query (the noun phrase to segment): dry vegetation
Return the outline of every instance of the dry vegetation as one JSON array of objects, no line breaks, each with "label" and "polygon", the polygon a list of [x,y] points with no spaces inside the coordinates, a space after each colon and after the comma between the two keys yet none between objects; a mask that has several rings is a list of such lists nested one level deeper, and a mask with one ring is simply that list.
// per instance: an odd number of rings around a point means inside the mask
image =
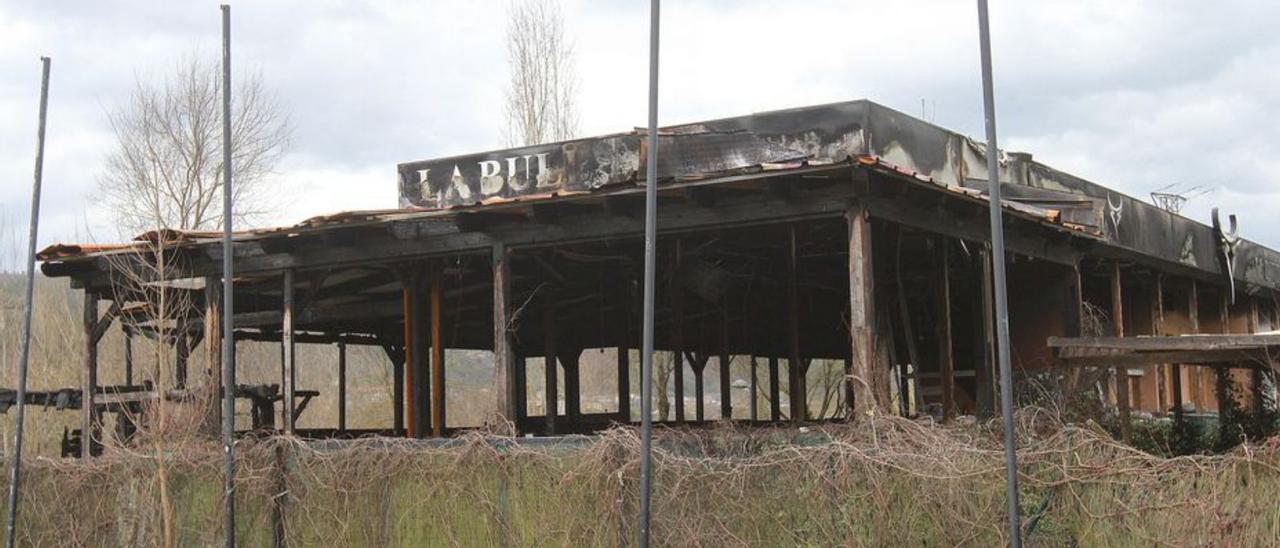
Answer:
[{"label": "dry vegetation", "polygon": [[[266,545],[277,531],[292,545],[619,545],[634,537],[638,439],[633,429],[616,429],[596,438],[566,441],[556,446],[514,444],[512,439],[471,434],[445,448],[398,440],[308,444],[281,438],[241,444],[239,536],[245,544]],[[1001,545],[1005,540],[1001,450],[995,425],[939,426],[895,418],[878,418],[855,425],[816,428],[810,431],[719,429],[699,432],[659,431],[655,458],[654,539],[663,546],[732,545]],[[1220,456],[1160,458],[1120,445],[1095,426],[1064,426],[1042,410],[1028,409],[1018,415],[1025,538],[1035,546],[1116,545],[1266,545],[1280,534],[1280,515],[1272,496],[1280,484],[1276,439]],[[153,472],[155,455],[115,452],[90,464],[44,460],[32,463],[29,492],[20,529],[24,542],[36,545],[160,545],[160,509]],[[220,481],[216,446],[191,446],[168,455],[177,545],[213,544],[219,539],[218,497]]]}]

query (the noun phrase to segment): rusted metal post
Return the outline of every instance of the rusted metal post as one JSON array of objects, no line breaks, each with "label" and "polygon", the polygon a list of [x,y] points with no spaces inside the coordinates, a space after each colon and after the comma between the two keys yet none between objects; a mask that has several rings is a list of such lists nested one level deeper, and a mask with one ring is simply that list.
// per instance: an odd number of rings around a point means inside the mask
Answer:
[{"label": "rusted metal post", "polygon": [[38,117],[37,148],[34,169],[32,199],[29,226],[24,295],[23,322],[18,363],[13,448],[9,464],[9,486],[7,504],[5,547],[12,548],[15,543],[15,528],[19,498],[19,487],[23,441],[25,406],[34,292],[35,260],[39,218],[48,99],[48,91],[51,61],[50,57],[41,57],[42,75]]},{"label": "rusted metal post", "polygon": [[729,321],[727,309],[722,308],[720,315],[720,331],[719,335],[720,341],[719,368],[720,412],[722,419],[732,419],[731,386],[731,358],[729,346]]},{"label": "rusted metal post", "polygon": [[291,269],[285,269],[283,277],[283,303],[281,332],[283,353],[283,382],[282,417],[286,434],[291,435],[295,434],[296,374],[295,370],[296,358],[294,339],[295,287],[295,271]]},{"label": "rusted metal post", "polygon": [[770,410],[770,420],[775,423],[781,421],[781,411],[780,404],[781,402],[780,391],[779,358],[770,354],[768,358],[769,390]]},{"label": "rusted metal post", "polygon": [[[515,347],[512,334],[515,328],[512,324],[511,311],[511,279],[510,258],[505,244],[499,242],[493,245],[492,253],[494,296],[493,298],[494,352],[495,365],[493,386],[498,398],[496,409],[499,420],[512,421],[516,418],[515,407],[516,402],[514,377],[515,359]],[[517,424],[515,433],[519,433]]]},{"label": "rusted metal post", "polygon": [[937,307],[939,368],[942,384],[943,421],[948,422],[954,419],[956,414],[955,399],[955,384],[950,301],[951,295],[948,267],[949,241],[944,237],[938,237],[939,248],[935,253]]},{"label": "rusted metal post", "polygon": [[558,386],[558,363],[557,332],[553,302],[554,297],[547,297],[542,309],[543,315],[544,347],[544,401],[546,434],[550,436],[556,434],[557,419],[559,403]]},{"label": "rusted metal post", "polygon": [[431,394],[430,401],[432,432],[433,436],[438,437],[444,436],[446,426],[445,345],[443,337],[442,322],[443,291],[442,284],[442,271],[437,266],[432,269],[430,284],[430,374]]},{"label": "rusted metal post", "polygon": [[[1126,443],[1130,443],[1132,439],[1129,396],[1130,384],[1126,367],[1114,368],[1116,380],[1116,397],[1122,440]],[[1118,262],[1113,262],[1110,276],[1111,294],[1112,323],[1114,336],[1119,337],[1125,336],[1122,285],[1120,266]]]},{"label": "rusted metal post", "polygon": [[338,364],[338,393],[337,397],[338,417],[338,431],[345,432],[347,428],[346,424],[347,410],[347,350],[345,341],[340,340],[337,342]]},{"label": "rusted metal post", "polygon": [[789,400],[791,412],[791,420],[796,423],[808,420],[807,405],[806,361],[801,356],[800,341],[798,279],[798,238],[797,227],[793,224],[788,227],[787,254],[785,259],[787,276],[786,280],[788,365],[789,385]]},{"label": "rusted metal post", "polygon": [[866,208],[858,203],[846,210],[846,220],[848,227],[848,255],[850,310],[850,338],[852,346],[852,358],[851,371],[855,388],[854,403],[855,416],[864,416],[885,411],[889,401],[886,375],[877,375],[875,371],[875,343],[874,330],[875,312],[872,261],[872,246],[870,224]]}]

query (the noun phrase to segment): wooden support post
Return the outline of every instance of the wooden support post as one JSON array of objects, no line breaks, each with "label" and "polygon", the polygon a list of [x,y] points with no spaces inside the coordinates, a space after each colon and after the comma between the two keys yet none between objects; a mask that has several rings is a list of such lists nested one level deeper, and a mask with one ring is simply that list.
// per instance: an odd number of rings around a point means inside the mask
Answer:
[{"label": "wooden support post", "polygon": [[346,424],[347,398],[347,355],[345,342],[340,340],[337,344],[338,360],[338,393],[337,397],[338,417],[338,431],[345,432],[347,428]]},{"label": "wooden support post", "polygon": [[191,337],[189,333],[188,324],[186,318],[180,318],[176,323],[176,335],[174,339],[175,363],[175,388],[182,389],[186,388],[188,377],[188,369],[191,346]]},{"label": "wooden support post", "polygon": [[[516,399],[514,378],[515,358],[515,347],[513,337],[516,326],[512,324],[511,312],[511,278],[510,259],[505,244],[498,243],[493,246],[492,253],[494,296],[493,300],[494,350],[495,365],[493,386],[498,398],[496,407],[499,420],[511,421],[516,417],[515,410]],[[518,426],[514,435],[519,433]]]},{"label": "wooden support post", "polygon": [[512,371],[513,375],[514,393],[514,422],[518,425],[522,425],[527,422],[528,414],[528,389],[527,366],[527,357],[521,353],[515,356],[515,366]]},{"label": "wooden support post", "polygon": [[995,330],[993,281],[992,272],[992,254],[989,245],[984,243],[979,252],[981,284],[980,298],[975,319],[978,326],[976,345],[977,358],[975,375],[977,398],[977,414],[979,419],[989,419],[995,415],[996,408],[995,387],[996,379],[994,363],[995,349],[994,328]]},{"label": "wooden support post", "polygon": [[938,306],[936,311],[939,365],[942,387],[943,422],[948,422],[954,419],[956,414],[954,363],[952,344],[952,331],[950,303],[951,294],[948,267],[949,241],[944,237],[938,237],[939,249],[935,251],[936,287],[936,295]]},{"label": "wooden support post", "polygon": [[544,393],[545,427],[547,435],[555,435],[559,404],[558,385],[558,364],[556,324],[554,314],[553,297],[548,294],[544,297],[543,314],[544,348]]},{"label": "wooden support post", "polygon": [[775,423],[781,421],[781,412],[780,405],[781,401],[780,394],[779,361],[776,356],[770,355],[768,359],[769,387],[770,415],[770,420]]},{"label": "wooden support post", "polygon": [[98,319],[98,295],[86,290],[84,294],[83,327],[85,342],[85,350],[82,367],[82,406],[81,457],[86,459],[93,456],[94,434],[98,421],[94,404],[97,387],[97,369],[98,339],[95,335]]},{"label": "wooden support post", "polygon": [[[1200,333],[1198,287],[1196,280],[1190,280],[1189,299],[1189,318],[1190,330],[1192,334]],[[1203,412],[1205,405],[1200,393],[1199,371],[1203,368],[1194,367],[1188,370],[1188,377],[1192,402],[1197,412]]]},{"label": "wooden support post", "polygon": [[432,435],[436,437],[444,437],[446,425],[445,346],[442,327],[443,275],[437,264],[431,273],[430,288],[430,370],[431,397],[429,398],[432,429]]},{"label": "wooden support post", "polygon": [[205,428],[207,432],[218,432],[221,425],[222,408],[220,404],[222,391],[222,344],[223,328],[222,324],[223,288],[221,276],[206,276],[204,292],[204,324],[203,328],[206,363],[205,373],[207,400],[205,404],[207,408]]},{"label": "wooden support post", "polygon": [[700,423],[705,422],[704,401],[704,373],[706,364],[709,360],[709,356],[699,353],[691,357],[690,364],[694,374],[695,382],[695,422]]},{"label": "wooden support post", "polygon": [[580,361],[582,349],[577,347],[569,348],[564,348],[565,344],[561,347],[557,354],[564,372],[564,391],[566,422],[571,425],[576,425],[580,422],[581,414],[581,404]]},{"label": "wooden support post", "polygon": [[850,311],[850,336],[852,347],[852,377],[854,384],[854,403],[855,415],[862,416],[887,410],[889,405],[889,393],[887,374],[877,374],[874,328],[876,320],[873,285],[871,228],[866,208],[860,204],[851,207],[846,213],[849,239],[848,244]]},{"label": "wooden support post", "polygon": [[731,387],[731,356],[729,346],[729,320],[727,310],[722,307],[720,317],[720,345],[719,364],[720,414],[722,419],[732,419]]},{"label": "wooden support post", "polygon": [[[1265,410],[1265,406],[1264,375],[1262,367],[1255,367],[1251,369],[1250,380],[1252,392],[1251,405],[1254,416],[1261,417]],[[1250,309],[1249,310],[1248,327],[1249,333],[1254,334],[1259,333],[1259,320],[1258,299],[1252,296],[1248,296]]]},{"label": "wooden support post", "polygon": [[[1230,397],[1228,386],[1230,379],[1230,370],[1224,367],[1215,368],[1215,395],[1219,416],[1219,425],[1226,422],[1228,409],[1227,402]],[[1231,334],[1231,329],[1229,313],[1230,296],[1229,289],[1220,290],[1219,309],[1219,320],[1222,334]]]},{"label": "wooden support post", "polygon": [[789,397],[792,422],[802,422],[808,420],[807,405],[806,361],[801,357],[800,341],[798,279],[798,228],[793,224],[788,227],[788,240],[786,262],[787,335],[788,353]]},{"label": "wooden support post", "polygon": [[419,439],[427,437],[432,431],[432,365],[433,351],[432,344],[431,307],[426,290],[429,282],[421,278],[426,270],[419,268],[409,268],[407,272],[404,284],[409,296],[409,315],[410,334],[408,347],[409,357],[409,422],[410,436]]},{"label": "wooden support post", "polygon": [[683,423],[685,419],[684,358],[684,290],[681,272],[682,264],[682,243],[680,238],[675,238],[672,265],[670,270],[671,328],[672,374],[674,378],[674,419],[677,424]]},{"label": "wooden support post", "polygon": [[399,372],[396,377],[400,384],[395,390],[395,394],[398,398],[397,406],[399,426],[397,430],[406,437],[412,437],[415,430],[414,423],[414,415],[409,408],[415,400],[414,393],[413,370],[412,361],[414,332],[413,323],[414,293],[411,289],[405,273],[401,271],[403,334],[403,341]]},{"label": "wooden support post", "polygon": [[392,359],[393,403],[393,434],[399,436],[406,436],[405,419],[405,378],[406,372],[403,347],[396,351],[396,356]]},{"label": "wooden support post", "polygon": [[[1132,439],[1129,398],[1130,384],[1126,367],[1115,368],[1116,380],[1116,396],[1122,439],[1125,443],[1130,443]],[[1111,273],[1111,301],[1113,329],[1115,337],[1124,337],[1123,299],[1121,272],[1119,262],[1113,262]]]},{"label": "wooden support post", "polygon": [[133,386],[133,370],[134,366],[133,357],[133,331],[126,328],[125,333],[124,349],[125,369],[125,383],[129,386]]},{"label": "wooden support post", "polygon": [[283,384],[282,417],[285,433],[291,436],[295,431],[295,404],[296,378],[295,369],[296,361],[294,340],[295,274],[294,269],[286,269],[283,276],[282,299],[282,325],[281,330],[283,357]]},{"label": "wooden support post", "polygon": [[753,354],[750,358],[750,370],[749,393],[750,394],[749,405],[750,420],[753,422],[759,420],[758,413],[758,395],[757,366],[757,357]]},{"label": "wooden support post", "polygon": [[[1163,273],[1155,272],[1152,300],[1152,334],[1158,336],[1166,335],[1164,324],[1163,287]],[[1160,412],[1168,412],[1172,404],[1169,383],[1167,379],[1169,369],[1166,363],[1164,367],[1159,366],[1151,368],[1157,376],[1157,397],[1159,404],[1157,408]]]},{"label": "wooden support post", "polygon": [[629,351],[634,334],[632,327],[633,315],[630,294],[627,290],[628,284],[620,278],[619,283],[617,323],[616,327],[618,331],[615,337],[617,341],[616,366],[616,380],[618,400],[618,412],[621,422],[626,423],[631,422],[631,397]]}]

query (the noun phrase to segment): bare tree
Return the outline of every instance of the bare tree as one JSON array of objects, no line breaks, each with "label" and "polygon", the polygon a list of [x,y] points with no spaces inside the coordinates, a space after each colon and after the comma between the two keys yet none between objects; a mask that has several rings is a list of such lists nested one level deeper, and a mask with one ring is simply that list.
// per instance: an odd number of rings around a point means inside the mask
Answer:
[{"label": "bare tree", "polygon": [[512,146],[530,145],[572,139],[577,131],[577,83],[572,46],[565,38],[563,17],[557,0],[514,0],[510,6],[507,30],[507,42],[510,83],[506,94],[505,113],[507,117],[506,141]]},{"label": "bare tree", "polygon": [[[222,99],[220,66],[192,54],[182,59],[164,82],[154,83],[137,78],[131,98],[108,113],[116,139],[116,148],[108,155],[100,183],[108,207],[126,236],[152,228],[211,229],[221,225],[222,129],[221,115]],[[236,223],[249,223],[261,215],[267,207],[264,181],[286,149],[292,131],[289,120],[272,95],[265,90],[259,74],[239,75],[239,84],[233,95],[232,148],[235,182]]]}]

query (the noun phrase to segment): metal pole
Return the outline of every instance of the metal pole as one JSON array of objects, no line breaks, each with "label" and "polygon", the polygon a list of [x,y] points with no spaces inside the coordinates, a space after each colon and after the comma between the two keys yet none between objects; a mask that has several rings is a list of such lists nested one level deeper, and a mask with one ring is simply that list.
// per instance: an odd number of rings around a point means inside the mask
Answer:
[{"label": "metal pole", "polygon": [[19,480],[22,448],[29,351],[33,303],[33,284],[43,166],[49,78],[51,61],[49,57],[41,57],[42,73],[37,138],[37,152],[35,161],[27,259],[24,315],[19,354],[13,453],[10,460],[9,475],[8,509],[6,519],[5,547],[15,546],[15,529],[18,501]]},{"label": "metal pole", "polygon": [[220,5],[222,17],[223,65],[223,226],[223,289],[222,384],[223,390],[222,433],[223,443],[224,493],[223,497],[225,546],[231,548],[235,546],[234,462],[233,454],[235,419],[235,369],[234,326],[232,217],[233,213],[231,129],[231,60],[230,37],[230,5]]},{"label": "metal pole", "polygon": [[650,507],[652,472],[651,442],[652,436],[652,384],[654,341],[654,317],[656,250],[657,167],[658,143],[657,134],[658,100],[659,16],[660,0],[651,0],[648,131],[647,140],[646,191],[644,266],[641,408],[640,514],[638,528],[638,545],[642,548],[649,547]]},{"label": "metal pole", "polygon": [[987,141],[987,155],[993,272],[997,325],[998,349],[1002,417],[1005,434],[1005,459],[1010,539],[1011,546],[1017,548],[1021,546],[1017,467],[1013,417],[1013,405],[1005,265],[1005,254],[1002,221],[1002,209],[1000,184],[990,41],[987,0],[978,0],[980,45],[985,121]]}]

